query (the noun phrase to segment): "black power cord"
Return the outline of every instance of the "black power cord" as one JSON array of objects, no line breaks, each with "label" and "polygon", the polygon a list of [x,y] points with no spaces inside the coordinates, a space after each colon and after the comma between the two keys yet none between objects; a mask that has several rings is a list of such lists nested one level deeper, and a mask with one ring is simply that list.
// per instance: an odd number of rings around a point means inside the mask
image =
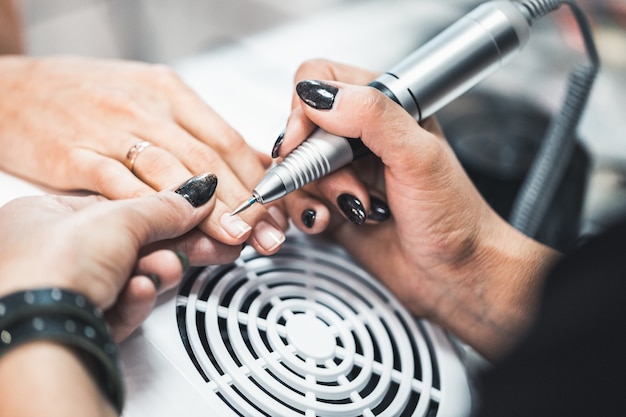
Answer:
[{"label": "black power cord", "polygon": [[583,10],[574,2],[565,0],[529,0],[521,3],[527,10],[529,19],[533,21],[557,9],[563,4],[568,5],[572,11],[582,35],[589,63],[584,65],[580,64],[575,65],[570,74],[566,94],[559,113],[553,117],[534,161],[514,203],[509,221],[516,228],[531,237],[535,236],[567,167],[576,145],[576,135],[574,134],[581,117],[600,66],[600,61],[593,38],[590,24]]}]

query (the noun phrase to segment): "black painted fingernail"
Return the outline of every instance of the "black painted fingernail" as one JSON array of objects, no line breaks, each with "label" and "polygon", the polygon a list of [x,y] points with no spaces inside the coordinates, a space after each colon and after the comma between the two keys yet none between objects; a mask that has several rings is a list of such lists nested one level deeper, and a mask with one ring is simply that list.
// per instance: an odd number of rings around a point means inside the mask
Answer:
[{"label": "black painted fingernail", "polygon": [[152,282],[154,286],[157,291],[160,289],[161,285],[161,281],[158,275],[157,275],[153,273],[150,273],[146,275]]},{"label": "black painted fingernail", "polygon": [[284,134],[285,134],[284,130],[283,130],[278,137],[273,146],[271,153],[272,158],[277,158],[279,155],[280,147],[282,144],[284,140]]},{"label": "black painted fingernail", "polygon": [[321,110],[327,110],[331,109],[334,103],[335,97],[339,90],[337,87],[319,81],[311,80],[300,81],[296,86],[296,91],[300,98],[309,106]]},{"label": "black painted fingernail", "polygon": [[380,199],[376,197],[370,196],[371,209],[367,217],[368,219],[379,222],[383,222],[389,219],[391,215],[390,209],[387,203]]},{"label": "black painted fingernail", "polygon": [[337,198],[337,202],[338,206],[341,210],[351,222],[357,225],[363,225],[366,220],[366,215],[364,207],[361,201],[354,196],[347,193],[343,193]]},{"label": "black painted fingernail", "polygon": [[307,209],[303,211],[301,215],[301,219],[304,225],[308,228],[312,228],[314,224],[316,217],[316,211],[312,209]]},{"label": "black painted fingernail", "polygon": [[184,273],[189,269],[190,263],[188,256],[183,252],[176,252],[176,254],[180,261],[183,273]]},{"label": "black painted fingernail", "polygon": [[177,193],[181,195],[194,207],[198,207],[206,203],[214,195],[218,181],[216,176],[210,173],[206,173],[193,177],[175,191]]}]

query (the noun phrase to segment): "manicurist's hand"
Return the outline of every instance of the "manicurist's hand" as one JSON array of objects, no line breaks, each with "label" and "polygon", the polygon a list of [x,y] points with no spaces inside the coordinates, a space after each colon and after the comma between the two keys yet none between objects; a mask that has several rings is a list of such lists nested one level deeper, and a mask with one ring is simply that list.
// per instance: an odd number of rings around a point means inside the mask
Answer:
[{"label": "manicurist's hand", "polygon": [[[555,252],[517,232],[495,213],[482,198],[465,173],[434,119],[419,124],[399,106],[373,88],[347,84],[334,79],[358,80],[361,86],[371,77],[371,73],[322,61],[307,64],[306,73],[312,75],[314,66],[320,66],[319,74],[332,77],[313,81],[301,80],[297,87],[299,103],[290,120],[295,126],[286,132],[284,153],[304,138],[303,134],[314,124],[334,134],[350,138],[360,138],[378,158],[361,162],[335,176],[331,175],[308,188],[312,196],[328,208],[328,232],[344,246],[362,264],[385,283],[415,315],[428,318],[444,326],[488,357],[494,358],[505,352],[523,332],[532,317],[544,273],[557,256]],[[390,216],[386,221],[357,224],[344,220],[345,214],[335,206],[336,194],[355,189],[359,195],[376,194],[387,203]]]},{"label": "manicurist's hand", "polygon": [[133,62],[67,57],[36,58],[21,56],[2,56],[0,60],[0,115],[3,122],[0,127],[0,169],[56,190],[86,190],[100,194],[110,199],[121,199],[148,195],[193,176],[210,170],[221,178],[214,209],[199,228],[212,237],[226,244],[239,245],[246,241],[261,253],[268,254],[276,251],[284,238],[283,230],[288,226],[280,209],[257,205],[238,216],[229,216],[233,209],[242,201],[250,197],[250,191],[262,176],[269,161],[263,159],[243,140],[241,136],[200,99],[172,70],[166,67]]},{"label": "manicurist's hand", "polygon": [[20,290],[44,287],[59,287],[83,294],[104,311],[117,341],[124,338],[144,320],[152,309],[158,293],[174,286],[178,283],[188,262],[187,254],[166,249],[175,238],[179,247],[185,247],[188,252],[202,251],[205,258],[217,263],[229,262],[237,257],[240,249],[215,242],[205,235],[199,238],[193,228],[215,209],[215,192],[218,179],[210,173],[193,178],[177,188],[135,199],[110,201],[98,196],[80,197],[41,196],[16,199],[0,208],[0,230],[3,237],[0,243],[0,297]]},{"label": "manicurist's hand", "polygon": [[[354,166],[348,166],[337,171],[325,179],[306,186],[299,192],[292,193],[284,199],[288,213],[294,225],[306,233],[315,234],[327,229],[331,221],[331,214],[340,213],[347,220],[358,225],[385,221],[389,216],[389,207],[376,190],[367,188],[355,179]],[[320,59],[305,62],[298,69],[295,76],[295,85],[292,101],[292,111],[285,129],[276,142],[271,152],[273,158],[280,161],[296,148],[302,141],[318,127],[305,115],[305,105],[297,90],[298,82],[304,80],[340,80],[358,85],[366,85],[377,77],[375,73]],[[334,95],[319,90],[318,85],[308,84],[299,88],[320,99],[313,103],[310,99],[308,103],[325,112],[333,106]],[[373,158],[365,158],[367,164]]]}]

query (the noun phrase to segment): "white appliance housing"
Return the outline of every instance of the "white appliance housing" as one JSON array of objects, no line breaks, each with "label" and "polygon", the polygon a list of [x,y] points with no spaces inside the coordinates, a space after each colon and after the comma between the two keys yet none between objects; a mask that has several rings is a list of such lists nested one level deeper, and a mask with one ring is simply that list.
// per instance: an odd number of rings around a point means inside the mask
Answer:
[{"label": "white appliance housing", "polygon": [[283,248],[274,256],[264,257],[248,247],[234,264],[192,269],[177,290],[165,296],[139,332],[123,345],[122,352],[129,393],[125,417],[173,415],[198,416],[383,416],[456,417],[468,415],[471,407],[470,385],[458,348],[439,327],[410,315],[387,289],[354,263],[339,249],[322,241],[291,235]]}]

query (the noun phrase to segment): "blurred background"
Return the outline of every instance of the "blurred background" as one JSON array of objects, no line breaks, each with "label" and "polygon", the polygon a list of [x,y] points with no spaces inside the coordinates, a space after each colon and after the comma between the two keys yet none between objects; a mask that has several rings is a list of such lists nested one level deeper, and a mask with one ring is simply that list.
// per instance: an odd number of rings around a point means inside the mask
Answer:
[{"label": "blurred background", "polygon": [[[28,49],[31,54],[71,53],[100,57],[137,59],[152,62],[170,62],[180,57],[206,50],[276,26],[325,12],[340,4],[370,2],[375,0],[125,0],[16,0],[21,7],[27,35]],[[626,38],[623,31],[626,24],[626,0],[579,0],[597,25],[596,29],[603,55],[603,61],[626,67]],[[443,0],[439,2],[456,5],[461,9],[468,9],[481,2],[476,0]],[[563,27],[571,26],[572,22],[563,21]]]},{"label": "blurred background", "polygon": [[[21,7],[26,36],[27,53],[32,55],[75,54],[95,57],[132,59],[176,65],[191,57],[238,45],[241,41],[278,28],[329,16],[337,10],[366,3],[386,4],[390,7],[422,7],[425,18],[416,23],[408,35],[414,38],[412,48],[480,2],[473,0],[441,0],[436,3],[459,11],[430,21],[427,16],[433,1],[345,0],[16,0]],[[546,128],[548,114],[559,106],[563,94],[562,90],[571,58],[581,54],[582,43],[575,24],[568,14],[559,12],[549,21],[542,20],[523,56],[485,83],[486,97],[479,91],[450,106],[441,116],[444,127],[460,158],[487,199],[505,216],[529,162],[537,140]],[[570,184],[565,181],[548,221],[558,229],[567,228],[580,220],[583,234],[598,229],[626,207],[626,37],[626,0],[579,0],[591,18],[602,62],[602,69],[593,91],[589,107],[579,133],[581,145],[568,172]],[[547,240],[556,239],[556,246],[563,237],[546,236]],[[319,27],[319,31],[333,32],[333,27]],[[346,26],[354,24],[358,30],[364,30],[355,22],[345,21]],[[321,34],[314,31],[307,36],[314,37]],[[548,233],[559,235],[559,229]]]},{"label": "blurred background", "polygon": [[209,50],[261,31],[323,11],[347,0],[123,0],[20,0],[28,33],[28,49],[32,54],[69,53],[101,57],[135,59],[151,62],[170,62],[188,55]]}]

